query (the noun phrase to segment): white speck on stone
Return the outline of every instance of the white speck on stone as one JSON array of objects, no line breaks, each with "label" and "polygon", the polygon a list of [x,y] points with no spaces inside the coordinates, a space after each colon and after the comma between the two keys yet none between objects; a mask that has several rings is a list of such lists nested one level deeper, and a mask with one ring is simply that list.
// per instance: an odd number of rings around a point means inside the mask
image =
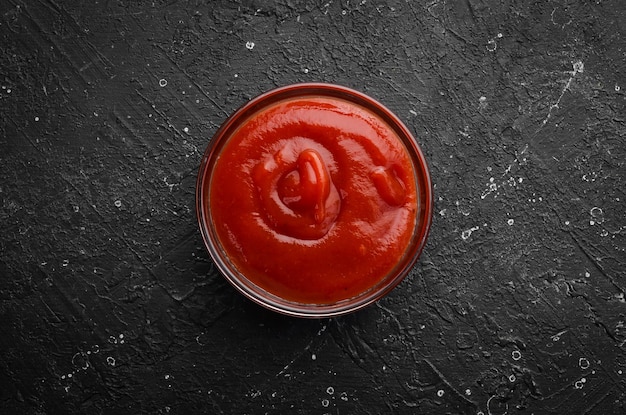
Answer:
[{"label": "white speck on stone", "polygon": [[183,130],[186,134],[187,133],[189,132],[189,128],[188,127],[184,127]]},{"label": "white speck on stone", "polygon": [[507,222],[508,225],[511,226],[514,224],[514,219],[509,219]]},{"label": "white speck on stone", "polygon": [[326,408],[327,407],[330,405],[330,401],[328,399],[324,399],[321,401],[321,405]]},{"label": "white speck on stone", "polygon": [[117,208],[121,208],[122,204],[121,200],[116,200],[114,203],[114,204]]},{"label": "white speck on stone", "polygon": [[444,393],[445,393],[443,389],[442,391],[441,389],[437,391],[437,396],[439,397],[443,397]]},{"label": "white speck on stone", "polygon": [[585,271],[585,274],[584,274],[586,278],[589,278],[590,277],[590,273],[587,271]]},{"label": "white speck on stone", "polygon": [[246,42],[246,45],[245,45],[248,50],[252,50],[255,46],[255,43],[251,41]]},{"label": "white speck on stone", "polygon": [[475,226],[462,232],[461,237],[464,240],[466,240],[471,236],[472,232],[477,230],[480,228],[477,226]]},{"label": "white speck on stone", "polygon": [[468,396],[470,396],[472,393],[470,389],[469,388],[465,390],[465,394]]},{"label": "white speck on stone", "polygon": [[578,61],[573,64],[573,68],[574,74],[576,73],[580,73],[584,72],[584,64],[582,61]]},{"label": "white speck on stone", "polygon": [[511,382],[515,382],[516,379],[515,374],[514,376],[513,374],[509,376],[509,381]]},{"label": "white speck on stone", "polygon": [[316,354],[312,354],[311,356],[311,360],[316,360],[317,356],[316,358]]},{"label": "white speck on stone", "polygon": [[332,395],[334,394],[334,388],[331,386],[329,386],[326,390],[327,394]]},{"label": "white speck on stone", "polygon": [[41,119],[37,116],[35,116],[34,119],[35,122],[37,122]]},{"label": "white speck on stone", "polygon": [[166,79],[160,79],[159,81],[159,85],[160,87],[164,87],[167,86],[168,83]]},{"label": "white speck on stone", "polygon": [[621,87],[620,86],[616,84],[614,88],[615,90],[615,92],[619,92],[621,89]]},{"label": "white speck on stone", "polygon": [[497,44],[495,40],[494,39],[490,39],[487,43],[486,47],[488,51],[492,52],[496,50],[497,48]]},{"label": "white speck on stone", "polygon": [[515,350],[512,352],[512,356],[513,360],[517,361],[521,359],[521,352],[517,350]]},{"label": "white speck on stone", "polygon": [[309,73],[309,69],[308,68],[304,68],[303,71],[306,75],[307,74]]},{"label": "white speck on stone", "polygon": [[604,214],[603,210],[599,207],[593,207],[590,211],[590,215],[594,224],[596,223],[600,224],[604,222]]},{"label": "white speck on stone", "polygon": [[579,359],[579,367],[584,370],[589,368],[590,367],[590,363],[588,359],[583,357],[582,357],[580,358]]},{"label": "white speck on stone", "polygon": [[116,361],[114,360],[116,359],[111,356],[109,356],[106,358],[107,364],[109,364],[111,366],[115,366]]}]

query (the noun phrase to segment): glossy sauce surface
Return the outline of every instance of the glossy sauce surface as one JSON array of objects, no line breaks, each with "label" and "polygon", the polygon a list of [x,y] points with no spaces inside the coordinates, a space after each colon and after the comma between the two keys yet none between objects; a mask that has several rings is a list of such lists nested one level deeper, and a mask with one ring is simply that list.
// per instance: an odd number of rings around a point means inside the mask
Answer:
[{"label": "glossy sauce surface", "polygon": [[417,192],[411,159],[396,133],[376,115],[359,106],[340,99],[324,97],[305,97],[281,101],[259,111],[242,124],[232,135],[216,160],[209,189],[211,217],[221,246],[234,266],[250,281],[270,293],[293,302],[309,304],[329,304],[354,297],[372,288],[386,277],[405,253],[416,227]]}]

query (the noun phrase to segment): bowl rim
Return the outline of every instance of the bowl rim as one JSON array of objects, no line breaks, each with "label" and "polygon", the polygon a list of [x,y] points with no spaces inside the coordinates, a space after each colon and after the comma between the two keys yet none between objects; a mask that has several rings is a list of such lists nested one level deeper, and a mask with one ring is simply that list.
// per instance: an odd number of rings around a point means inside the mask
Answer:
[{"label": "bowl rim", "polygon": [[[345,86],[328,83],[297,83],[275,88],[256,96],[242,105],[225,120],[212,137],[207,145],[200,164],[196,181],[196,217],[205,247],[219,271],[236,290],[255,303],[278,313],[295,317],[308,318],[329,318],[351,313],[364,308],[384,297],[405,279],[419,258],[425,246],[432,222],[433,210],[433,188],[427,161],[419,144],[405,124],[390,110],[384,105],[370,96]],[[266,291],[249,280],[229,261],[227,253],[219,247],[219,239],[212,229],[209,192],[212,171],[211,166],[218,157],[222,149],[239,125],[265,107],[287,99],[313,96],[340,99],[364,108],[383,120],[396,133],[403,143],[412,161],[418,196],[418,211],[416,217],[415,230],[408,247],[403,256],[389,274],[376,285],[356,296],[336,303],[323,305],[298,303],[286,300]]]}]

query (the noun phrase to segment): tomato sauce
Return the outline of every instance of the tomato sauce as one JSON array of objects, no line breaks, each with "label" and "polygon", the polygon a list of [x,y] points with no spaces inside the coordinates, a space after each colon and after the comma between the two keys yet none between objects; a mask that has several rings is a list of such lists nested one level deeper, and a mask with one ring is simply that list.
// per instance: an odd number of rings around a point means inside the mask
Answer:
[{"label": "tomato sauce", "polygon": [[414,235],[419,201],[414,169],[409,152],[395,131],[377,115],[365,108],[340,98],[321,96],[306,96],[284,99],[262,108],[245,121],[233,132],[216,157],[208,190],[211,218],[219,244],[233,266],[252,283],[274,296],[300,304],[330,304],[353,298],[376,287],[391,273],[398,262],[404,257]]}]

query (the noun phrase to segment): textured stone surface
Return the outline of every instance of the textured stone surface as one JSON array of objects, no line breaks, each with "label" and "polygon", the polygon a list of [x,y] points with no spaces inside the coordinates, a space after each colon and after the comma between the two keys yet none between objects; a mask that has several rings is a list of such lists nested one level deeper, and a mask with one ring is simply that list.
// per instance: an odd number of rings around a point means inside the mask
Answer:
[{"label": "textured stone surface", "polygon": [[[625,164],[626,156],[626,4],[619,0],[577,1],[466,0],[462,1],[119,1],[4,0],[0,10],[0,408],[15,414],[228,413],[285,413],[624,414],[626,382],[626,252]],[[336,82],[366,92],[392,109],[416,135],[430,162],[436,197],[434,225],[422,258],[408,278],[384,300],[360,313],[332,320],[306,321],[277,316],[246,301],[217,273],[203,247],[195,220],[194,185],[202,152],[221,122],[245,101],[270,88],[300,81]]]}]

